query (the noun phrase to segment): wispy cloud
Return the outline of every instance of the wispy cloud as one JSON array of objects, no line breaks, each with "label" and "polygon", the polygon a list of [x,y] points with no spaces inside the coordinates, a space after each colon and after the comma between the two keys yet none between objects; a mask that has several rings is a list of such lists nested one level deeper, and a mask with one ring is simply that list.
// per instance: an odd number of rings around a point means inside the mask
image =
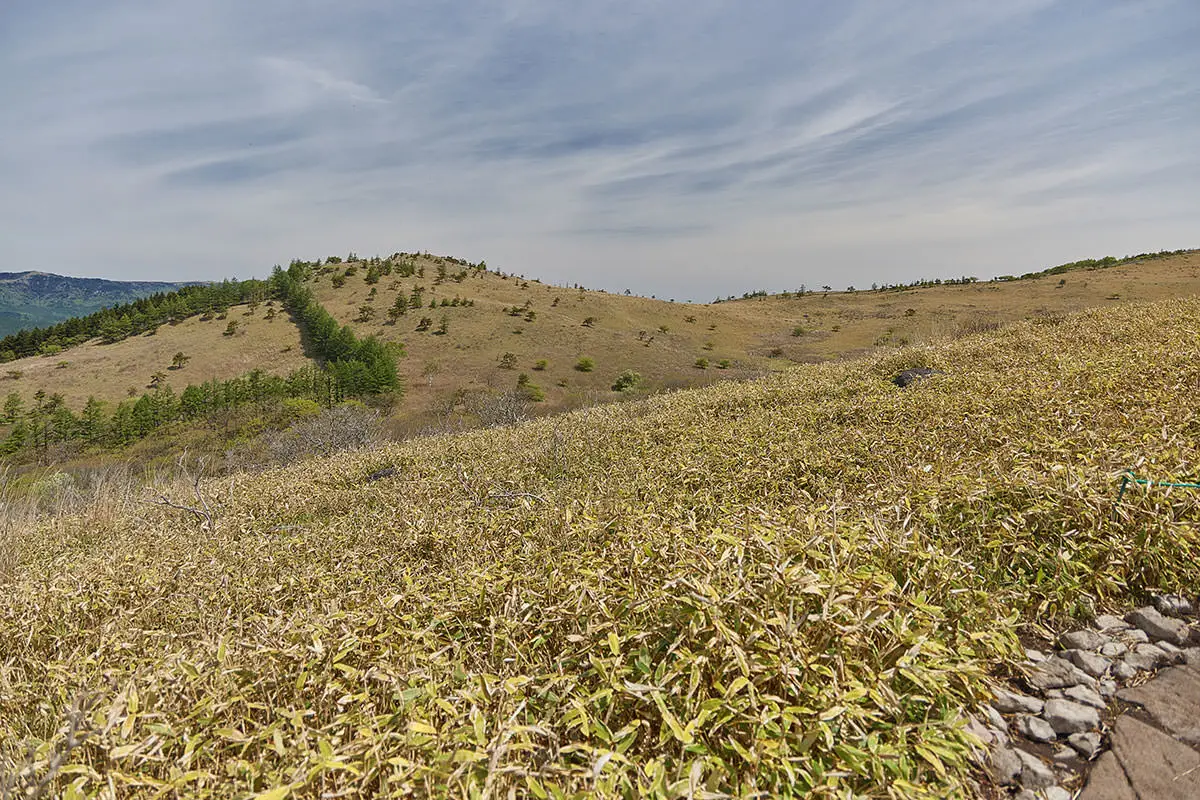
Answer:
[{"label": "wispy cloud", "polygon": [[989,5],[940,0],[909,4],[765,0],[736,5],[710,0],[607,1],[569,5],[542,0],[313,4],[118,0],[105,4],[13,0],[0,27],[0,253],[8,265],[122,277],[207,277],[257,273],[292,256],[421,248],[447,252],[552,280],[700,299],[748,288],[896,280],[920,275],[1011,272],[1089,255],[1195,245],[1200,167],[1192,152],[1200,121],[1200,7],[1190,0],[1078,3],[1034,0]]}]

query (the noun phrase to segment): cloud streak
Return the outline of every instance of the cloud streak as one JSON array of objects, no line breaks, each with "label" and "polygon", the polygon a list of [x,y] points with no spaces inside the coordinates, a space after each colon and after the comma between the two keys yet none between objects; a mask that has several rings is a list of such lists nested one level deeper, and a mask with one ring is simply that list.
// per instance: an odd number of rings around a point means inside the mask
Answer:
[{"label": "cloud streak", "polygon": [[1200,8],[1188,0],[1090,4],[1034,0],[988,6],[943,0],[906,4],[758,1],[751,3],[604,0],[567,7],[545,0],[436,4],[356,0],[333,7],[325,4],[114,1],[102,9],[78,0],[53,4],[14,0],[0,29],[0,249],[7,266],[134,278],[201,278],[255,274],[293,256],[422,249],[446,252],[551,280],[702,300],[752,288],[904,280],[922,276],[1008,273],[1087,256],[1196,245],[1193,221],[1200,213],[1194,142],[1199,125]]}]

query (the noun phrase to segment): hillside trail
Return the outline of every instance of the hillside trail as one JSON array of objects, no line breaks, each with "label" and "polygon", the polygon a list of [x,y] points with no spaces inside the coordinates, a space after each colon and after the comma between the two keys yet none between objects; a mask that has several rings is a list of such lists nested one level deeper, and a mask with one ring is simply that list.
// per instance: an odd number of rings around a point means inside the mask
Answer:
[{"label": "hillside trail", "polygon": [[1200,797],[1200,659],[1192,658],[1191,662],[1161,670],[1144,685],[1119,691],[1116,698],[1132,706],[1116,719],[1110,734],[1111,747],[1094,763],[1080,800],[1194,800]]},{"label": "hillside trail", "polygon": [[1091,627],[1064,633],[1046,651],[1028,648],[1021,674],[1005,686],[997,687],[991,704],[982,708],[986,722],[973,720],[968,727],[990,747],[990,778],[1020,800],[1200,800],[1200,624],[1193,604],[1179,595],[1155,595],[1154,605],[1136,609],[1122,617],[1099,615]]}]

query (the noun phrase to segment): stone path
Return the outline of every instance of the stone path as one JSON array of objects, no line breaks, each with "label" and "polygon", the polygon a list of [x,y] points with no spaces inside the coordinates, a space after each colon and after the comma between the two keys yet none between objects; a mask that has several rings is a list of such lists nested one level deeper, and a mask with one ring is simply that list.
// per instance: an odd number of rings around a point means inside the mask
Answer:
[{"label": "stone path", "polygon": [[1117,692],[1119,699],[1140,707],[1149,718],[1146,722],[1131,713],[1124,714],[1117,719],[1111,734],[1112,746],[1096,763],[1079,800],[1195,800],[1200,797],[1200,727],[1200,669],[1188,665],[1169,668],[1142,686]]},{"label": "stone path", "polygon": [[1098,616],[1091,628],[1061,635],[1053,652],[1028,651],[1025,673],[1014,683],[996,689],[993,701],[967,727],[989,748],[988,771],[994,785],[1005,788],[1018,800],[1200,800],[1200,623],[1195,621],[1193,605],[1181,596],[1154,596],[1154,606],[1133,610],[1123,619],[1106,615]]}]

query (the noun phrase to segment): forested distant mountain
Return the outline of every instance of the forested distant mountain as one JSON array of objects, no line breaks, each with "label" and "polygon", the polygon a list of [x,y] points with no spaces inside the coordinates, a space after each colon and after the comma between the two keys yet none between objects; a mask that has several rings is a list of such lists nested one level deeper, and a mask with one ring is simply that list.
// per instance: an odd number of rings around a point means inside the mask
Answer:
[{"label": "forested distant mountain", "polygon": [[0,272],[0,338],[25,328],[42,327],[74,317],[87,315],[106,307],[117,305],[157,293],[172,291],[190,283],[130,281],[116,281],[93,278],[77,278],[35,271],[12,273]]}]

